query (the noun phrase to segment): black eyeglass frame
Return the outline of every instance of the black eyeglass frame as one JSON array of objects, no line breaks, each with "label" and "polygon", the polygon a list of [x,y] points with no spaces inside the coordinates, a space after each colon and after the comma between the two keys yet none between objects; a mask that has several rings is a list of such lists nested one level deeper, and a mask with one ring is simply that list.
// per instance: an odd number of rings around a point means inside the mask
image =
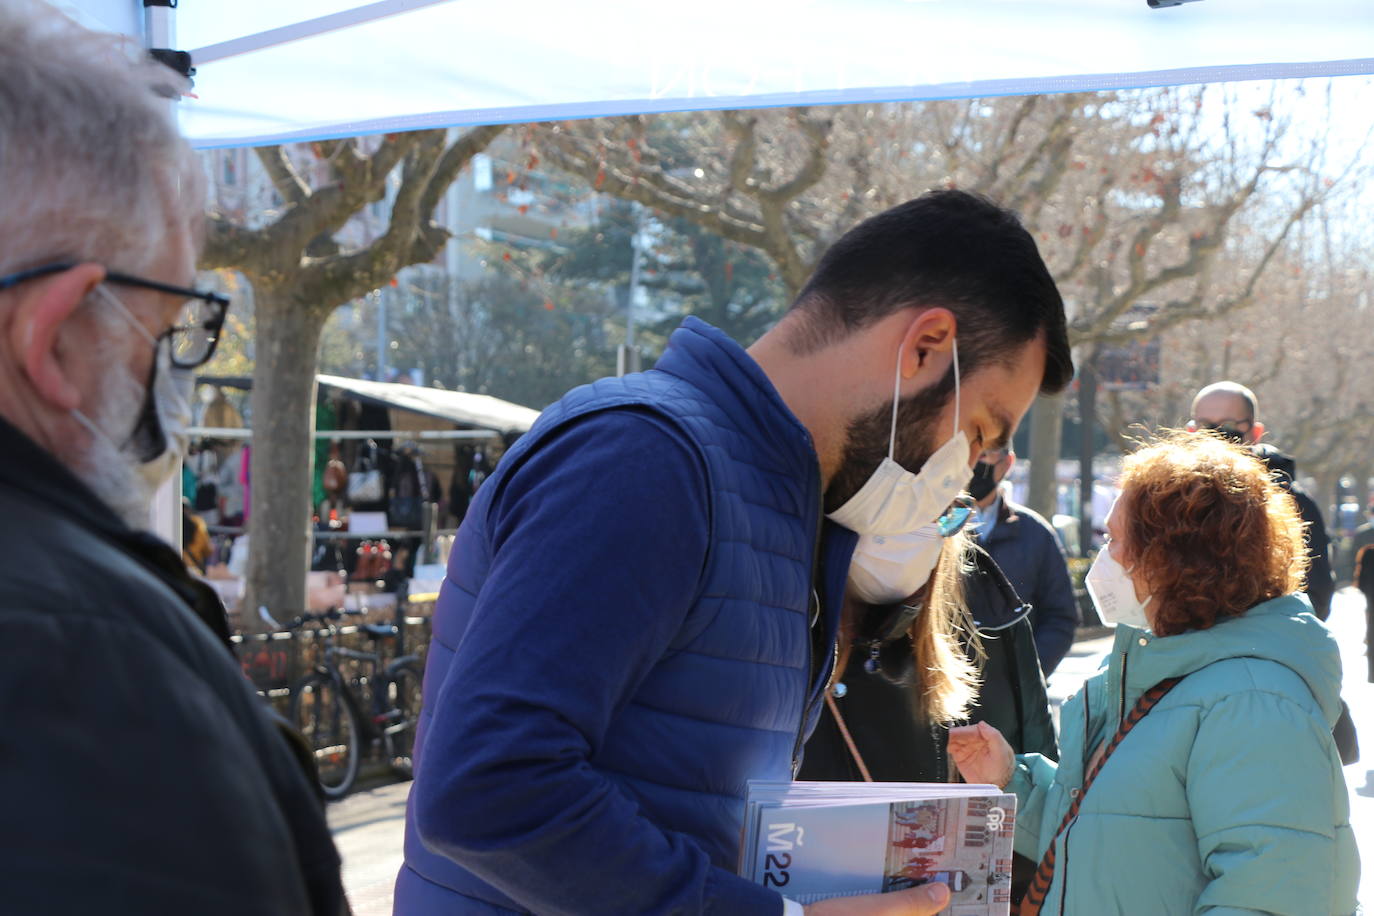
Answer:
[{"label": "black eyeglass frame", "polygon": [[[1234,421],[1226,421],[1214,424],[1206,423],[1194,419],[1190,421],[1193,427],[1193,431],[1202,432],[1212,432],[1232,442],[1243,443],[1254,427],[1254,420],[1249,419]],[[1241,429],[1239,424],[1244,424],[1245,428]]]},{"label": "black eyeglass frame", "polygon": [[[218,293],[165,283],[107,269],[104,281],[137,288],[144,288],[171,295],[203,301],[217,309],[205,323],[197,327],[175,326],[169,327],[162,336],[169,336],[178,331],[203,330],[209,333],[209,346],[203,357],[194,361],[182,360],[177,357],[175,347],[171,348],[171,359],[174,366],[181,369],[194,369],[204,365],[212,359],[216,351],[231,301],[228,297]],[[0,278],[0,290],[8,289],[28,280],[66,271],[78,265],[72,262],[57,262],[23,270]]]}]

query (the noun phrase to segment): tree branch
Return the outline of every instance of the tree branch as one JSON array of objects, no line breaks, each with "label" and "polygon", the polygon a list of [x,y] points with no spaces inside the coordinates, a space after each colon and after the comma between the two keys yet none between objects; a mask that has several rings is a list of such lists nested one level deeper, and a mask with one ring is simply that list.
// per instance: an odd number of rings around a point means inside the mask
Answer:
[{"label": "tree branch", "polygon": [[368,247],[356,252],[324,258],[304,265],[299,275],[296,298],[306,307],[333,309],[339,304],[361,296],[379,287],[412,261],[421,220],[428,217],[421,209],[425,194],[443,152],[444,131],[421,131],[405,163],[402,182],[394,201],[387,231]]},{"label": "tree branch", "polygon": [[241,269],[250,274],[267,267],[267,261],[273,255],[260,232],[249,230],[214,213],[207,215],[205,244],[198,260],[198,267],[209,270],[227,268]]},{"label": "tree branch", "polygon": [[273,185],[288,207],[294,206],[301,203],[311,196],[311,189],[295,168],[283,147],[278,145],[255,148],[254,151]]}]

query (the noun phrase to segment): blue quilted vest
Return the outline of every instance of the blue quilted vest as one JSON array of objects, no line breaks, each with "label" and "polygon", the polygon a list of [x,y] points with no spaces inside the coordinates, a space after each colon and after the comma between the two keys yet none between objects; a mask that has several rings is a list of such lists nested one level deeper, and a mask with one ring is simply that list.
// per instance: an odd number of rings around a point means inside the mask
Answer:
[{"label": "blue quilted vest", "polygon": [[[725,334],[691,317],[672,335],[665,353],[651,371],[581,386],[544,411],[532,430],[515,444],[477,496],[455,544],[446,582],[436,608],[425,686],[426,703],[442,683],[468,622],[491,556],[485,514],[504,473],[559,426],[594,412],[628,407],[654,411],[677,427],[698,450],[707,475],[712,547],[704,565],[698,600],[685,616],[670,650],[657,663],[591,763],[637,801],[650,821],[695,838],[717,866],[735,869],[748,779],[789,780],[800,763],[801,747],[818,719],[822,689],[830,674],[846,575],[856,536],[822,518],[818,465],[809,434],[790,412],[758,365]],[[465,912],[519,909],[506,897],[452,861],[426,850],[408,819],[405,864],[398,883],[397,902],[409,912],[426,912],[446,901]],[[431,708],[425,706],[416,751],[417,772],[425,779],[424,731]],[[813,660],[813,637],[823,638],[821,656]],[[810,623],[819,606],[824,612],[814,635]]]}]

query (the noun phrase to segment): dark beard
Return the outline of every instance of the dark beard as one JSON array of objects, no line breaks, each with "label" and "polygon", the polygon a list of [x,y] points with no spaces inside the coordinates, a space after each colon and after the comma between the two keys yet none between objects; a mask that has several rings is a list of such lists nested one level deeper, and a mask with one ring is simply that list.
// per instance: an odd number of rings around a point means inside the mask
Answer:
[{"label": "dark beard", "polygon": [[[825,491],[824,508],[827,513],[837,510],[859,491],[887,455],[892,414],[892,401],[888,400],[885,404],[850,421],[840,467]],[[944,432],[933,427],[952,397],[954,388],[953,369],[938,384],[916,394],[902,402],[898,409],[894,460],[907,470],[916,473],[945,440],[935,441]]]}]

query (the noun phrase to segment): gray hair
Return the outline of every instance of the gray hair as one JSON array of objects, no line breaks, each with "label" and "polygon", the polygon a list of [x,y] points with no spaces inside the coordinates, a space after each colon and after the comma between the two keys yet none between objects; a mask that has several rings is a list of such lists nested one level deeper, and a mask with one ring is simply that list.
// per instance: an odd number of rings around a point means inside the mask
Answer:
[{"label": "gray hair", "polygon": [[173,70],[152,60],[128,37],[90,31],[39,0],[0,1],[0,207],[0,274],[56,260],[97,261],[127,272],[145,271],[162,256],[164,244],[189,224],[198,233],[196,215],[204,209],[204,179],[190,148],[175,126],[167,98],[185,83]]}]

